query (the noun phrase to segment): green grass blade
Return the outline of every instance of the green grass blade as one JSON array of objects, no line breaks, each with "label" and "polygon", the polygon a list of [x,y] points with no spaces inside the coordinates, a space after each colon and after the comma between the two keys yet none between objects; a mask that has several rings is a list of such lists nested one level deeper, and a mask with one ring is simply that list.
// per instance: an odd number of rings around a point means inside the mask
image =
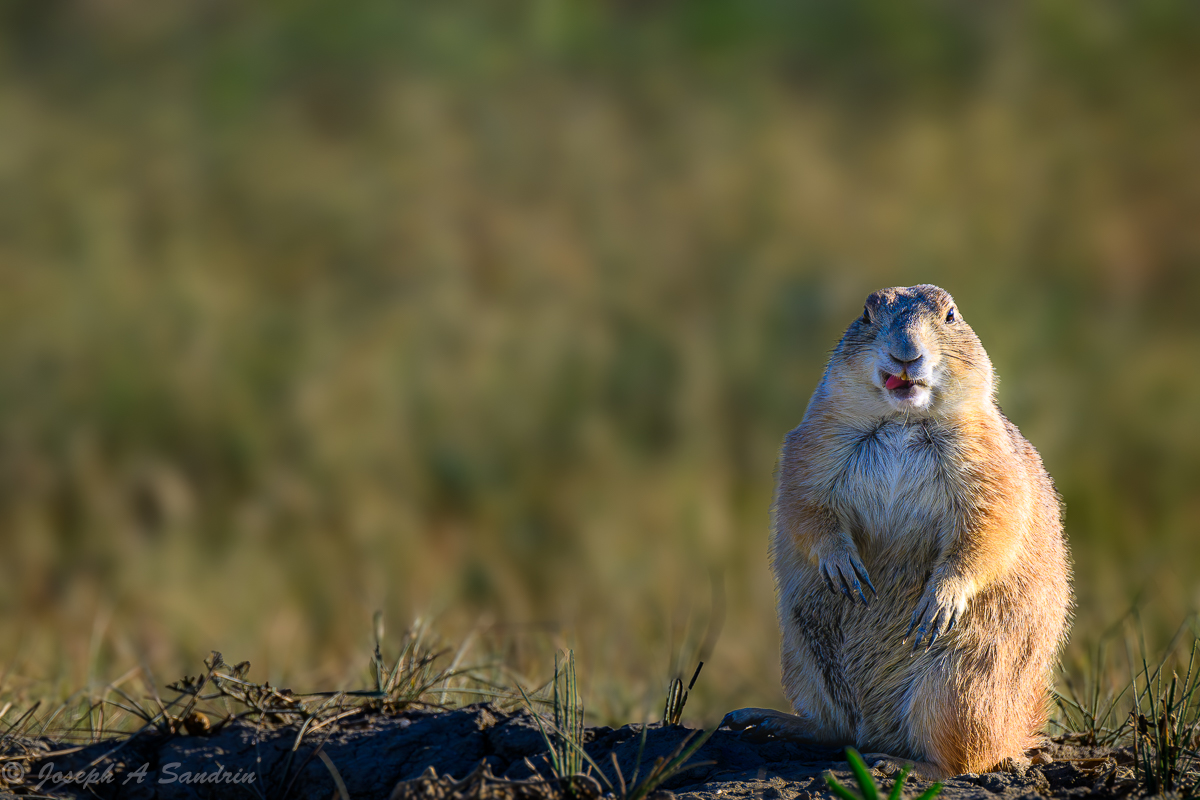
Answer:
[{"label": "green grass blade", "polygon": [[517,688],[525,701],[541,733],[549,751],[552,762],[552,769],[554,770],[556,777],[566,777],[561,772],[561,766],[558,761],[556,749],[552,741],[543,724],[541,716],[535,709],[532,699],[528,695],[522,687],[518,683]]},{"label": "green grass blade", "polygon": [[634,764],[634,772],[629,785],[632,787],[637,787],[640,774],[642,761],[646,744],[648,731],[648,724],[644,723],[642,728],[637,755]]},{"label": "green grass blade", "polygon": [[912,768],[906,765],[902,770],[891,790],[888,800],[900,800],[902,793],[902,788],[907,777]]},{"label": "green grass blade", "polygon": [[871,774],[860,754],[855,748],[847,747],[844,752],[857,781],[864,800],[879,800],[877,787]]},{"label": "green grass blade", "polygon": [[932,785],[916,798],[914,800],[930,800],[940,794],[944,787],[943,783],[937,782]]},{"label": "green grass blade", "polygon": [[[660,786],[678,774],[692,768],[710,764],[714,762],[699,762],[695,764],[686,764],[691,758],[710,738],[716,732],[716,728],[699,732],[700,736],[695,736],[695,731],[689,734],[676,748],[672,755],[664,761],[661,757],[643,780],[639,783],[632,783],[633,788],[624,800],[641,800],[654,792]],[[641,757],[639,748],[639,763]]]},{"label": "green grass blade", "polygon": [[665,781],[675,774],[687,768],[685,764],[712,736],[716,732],[716,728],[705,731],[702,731],[700,735],[696,738],[678,755],[669,761],[665,770],[663,780]]},{"label": "green grass blade", "polygon": [[832,773],[826,773],[825,778],[826,783],[830,790],[837,796],[843,800],[864,800],[860,796],[854,793],[839,783]]}]

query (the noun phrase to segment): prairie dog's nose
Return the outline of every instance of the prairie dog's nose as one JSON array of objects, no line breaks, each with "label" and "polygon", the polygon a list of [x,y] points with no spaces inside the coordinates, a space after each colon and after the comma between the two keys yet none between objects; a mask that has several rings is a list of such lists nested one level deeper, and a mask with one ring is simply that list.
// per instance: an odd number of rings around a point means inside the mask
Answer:
[{"label": "prairie dog's nose", "polygon": [[915,369],[919,367],[921,362],[926,354],[926,350],[919,338],[907,332],[892,336],[887,343],[887,353],[897,364],[907,368]]}]

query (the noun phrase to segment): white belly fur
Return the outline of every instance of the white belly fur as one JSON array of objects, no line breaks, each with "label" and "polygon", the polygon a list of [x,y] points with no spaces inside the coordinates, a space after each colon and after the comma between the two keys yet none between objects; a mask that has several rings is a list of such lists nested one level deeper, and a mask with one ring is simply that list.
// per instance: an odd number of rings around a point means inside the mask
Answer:
[{"label": "white belly fur", "polygon": [[831,504],[850,533],[857,539],[883,546],[918,539],[935,538],[952,523],[953,512],[950,489],[943,463],[945,446],[920,423],[906,425],[887,421],[872,431],[848,430],[841,443],[843,469],[830,486]]}]

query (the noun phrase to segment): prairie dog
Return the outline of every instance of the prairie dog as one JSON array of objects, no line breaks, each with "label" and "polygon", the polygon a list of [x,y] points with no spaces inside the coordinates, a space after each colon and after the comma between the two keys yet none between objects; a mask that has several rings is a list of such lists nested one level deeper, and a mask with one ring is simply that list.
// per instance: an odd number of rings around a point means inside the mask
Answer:
[{"label": "prairie dog", "polygon": [[853,745],[876,761],[914,761],[915,774],[935,778],[1021,763],[1047,720],[1051,672],[1066,635],[1072,603],[1069,558],[1062,530],[1059,498],[1039,456],[995,403],[995,375],[985,350],[947,292],[933,285],[883,289],[868,296],[862,317],[851,323],[832,355],[800,425],[786,436],[779,465],[770,550],[781,630],[782,683],[795,714],[746,708],[727,715],[726,724],[829,745]]}]

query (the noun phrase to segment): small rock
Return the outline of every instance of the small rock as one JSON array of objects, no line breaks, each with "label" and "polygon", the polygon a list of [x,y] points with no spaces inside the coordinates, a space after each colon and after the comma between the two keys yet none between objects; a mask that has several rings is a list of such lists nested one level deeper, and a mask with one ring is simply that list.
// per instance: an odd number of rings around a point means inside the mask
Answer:
[{"label": "small rock", "polygon": [[1032,789],[1039,794],[1044,795],[1049,794],[1051,790],[1050,782],[1042,770],[1034,768],[1027,773],[1026,778]]},{"label": "small rock", "polygon": [[978,777],[976,784],[994,793],[1003,793],[1010,783],[1010,781],[1006,780],[998,774],[992,773]]}]

